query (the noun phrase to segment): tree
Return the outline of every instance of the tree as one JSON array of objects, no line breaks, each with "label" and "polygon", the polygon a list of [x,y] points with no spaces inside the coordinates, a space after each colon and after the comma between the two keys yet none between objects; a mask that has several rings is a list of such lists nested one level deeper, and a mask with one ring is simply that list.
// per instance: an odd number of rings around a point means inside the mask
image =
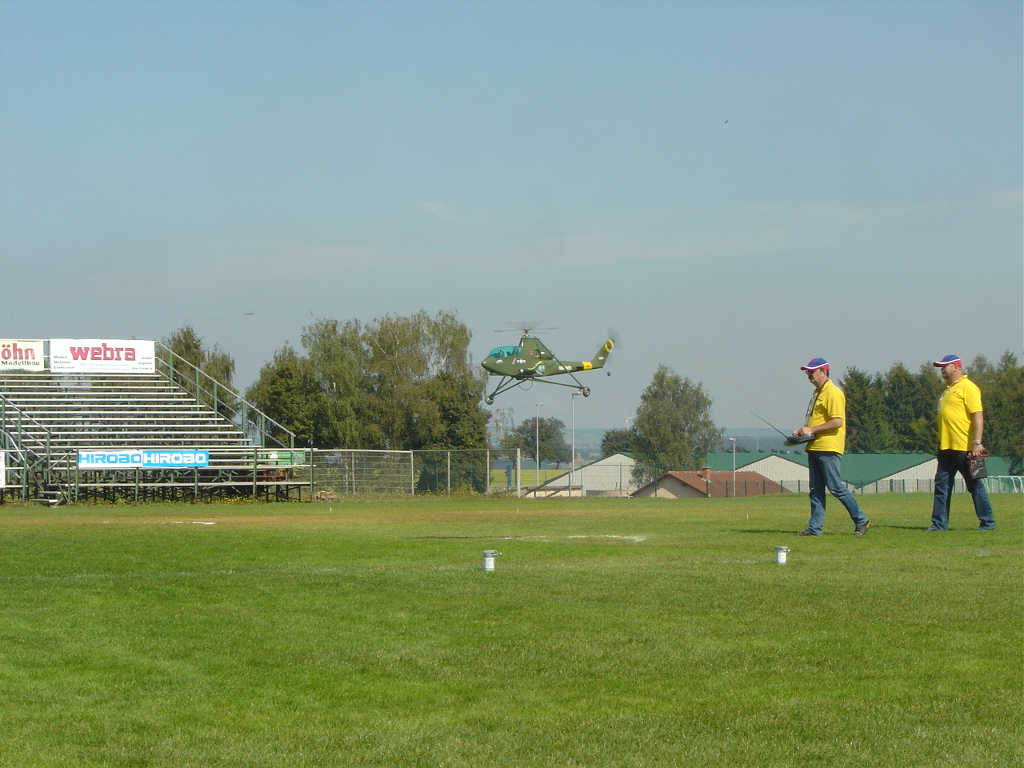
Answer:
[{"label": "tree", "polygon": [[895,446],[891,449],[907,452],[930,452],[935,450],[935,402],[940,392],[937,387],[940,383],[931,366],[923,367],[917,374],[913,374],[901,363],[895,363],[883,377],[877,377],[880,384],[885,408],[884,420],[889,424],[895,437]]},{"label": "tree", "polygon": [[553,417],[537,419],[533,417],[525,420],[517,426],[509,433],[503,446],[510,453],[518,448],[522,453],[537,462],[537,440],[539,435],[540,462],[553,460],[559,468],[561,463],[569,460],[570,449],[565,440],[565,424],[560,420]]},{"label": "tree", "polygon": [[634,477],[640,483],[648,482],[668,470],[696,469],[700,467],[706,454],[719,448],[725,431],[715,426],[710,416],[711,400],[704,392],[701,384],[683,378],[666,366],[660,364],[650,383],[642,393],[634,424],[636,433]]},{"label": "tree", "polygon": [[631,453],[634,451],[637,438],[635,430],[631,427],[622,429],[614,429],[606,431],[602,437],[601,446],[601,455],[606,457],[620,452]]},{"label": "tree", "polygon": [[356,320],[341,324],[337,320],[320,318],[304,328],[300,338],[308,354],[309,374],[320,393],[315,397],[319,402],[317,417],[321,420],[316,431],[315,444],[326,447],[351,448],[361,446],[363,437],[365,416],[369,409],[364,378],[365,354],[361,339],[361,327]]},{"label": "tree", "polygon": [[[476,372],[469,357],[470,332],[450,314],[441,312],[432,317],[421,311],[409,317],[385,316],[364,329],[361,338],[366,352],[366,378],[373,411],[373,421],[378,427],[373,433],[374,447],[414,449],[440,447],[483,448],[486,444],[486,414],[479,405],[484,389],[484,376]],[[449,429],[438,403],[450,395],[469,400],[471,410],[480,411],[471,423],[484,426],[457,433]]]},{"label": "tree", "polygon": [[844,378],[843,389],[846,399],[846,452],[891,452],[897,449],[899,442],[891,422],[883,392],[884,379],[878,375],[872,377],[854,367],[849,367]]},{"label": "tree", "polygon": [[[323,435],[316,430],[325,424],[320,417],[326,409],[325,397],[314,376],[308,360],[298,355],[287,342],[283,348],[274,353],[273,360],[262,367],[258,379],[247,392],[247,398],[272,418],[294,433],[299,445],[311,444],[315,447],[324,447]],[[276,438],[281,442],[287,444],[283,434],[277,434]]]},{"label": "tree", "polygon": [[229,416],[237,406],[237,401],[231,394],[235,363],[233,358],[216,345],[211,348],[205,348],[202,340],[192,326],[186,325],[171,334],[163,343],[174,354],[170,355],[161,350],[158,354],[175,370],[175,381],[191,391],[195,390],[196,377],[185,369],[180,361],[173,359],[175,355],[185,360],[219,385],[215,387],[211,381],[200,378],[200,390],[194,393],[197,399],[212,406],[216,403],[217,410]]},{"label": "tree", "polygon": [[969,370],[971,379],[981,387],[985,420],[984,441],[987,449],[991,454],[1005,457],[1009,460],[1011,473],[1020,474],[1024,469],[1024,366],[1020,365],[1014,355],[1008,351],[1003,354],[997,368],[989,367],[983,357],[976,359]]},{"label": "tree", "polygon": [[312,440],[314,446],[383,449],[485,448],[488,413],[480,407],[484,386],[483,376],[476,373],[468,355],[470,332],[449,313],[430,316],[421,311],[410,317],[383,317],[366,326],[354,320],[344,323],[331,319],[318,319],[302,330],[301,342],[308,355],[303,357],[287,344],[262,371],[248,395],[255,404],[304,440]]}]

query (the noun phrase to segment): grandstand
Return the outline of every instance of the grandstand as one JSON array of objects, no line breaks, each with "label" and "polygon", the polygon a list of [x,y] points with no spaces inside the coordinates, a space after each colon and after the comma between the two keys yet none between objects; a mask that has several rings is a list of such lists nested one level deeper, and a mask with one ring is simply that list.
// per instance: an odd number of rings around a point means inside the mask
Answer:
[{"label": "grandstand", "polygon": [[[310,487],[309,452],[294,449],[294,434],[158,342],[74,340],[0,341],[0,394],[0,498],[40,499],[48,502],[98,500],[194,499],[239,496],[287,499]],[[69,361],[68,348],[97,351],[90,361],[81,351],[82,362]],[[14,351],[34,350],[29,360],[12,359]],[[132,360],[115,359],[130,349]]]}]

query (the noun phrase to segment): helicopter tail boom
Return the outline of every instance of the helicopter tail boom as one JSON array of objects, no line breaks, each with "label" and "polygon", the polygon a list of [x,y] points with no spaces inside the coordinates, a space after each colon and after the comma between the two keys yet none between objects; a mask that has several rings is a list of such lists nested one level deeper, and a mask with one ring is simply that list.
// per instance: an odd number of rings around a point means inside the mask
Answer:
[{"label": "helicopter tail boom", "polygon": [[595,355],[591,361],[583,361],[583,370],[597,369],[604,366],[607,358],[614,346],[614,341],[609,337]]}]

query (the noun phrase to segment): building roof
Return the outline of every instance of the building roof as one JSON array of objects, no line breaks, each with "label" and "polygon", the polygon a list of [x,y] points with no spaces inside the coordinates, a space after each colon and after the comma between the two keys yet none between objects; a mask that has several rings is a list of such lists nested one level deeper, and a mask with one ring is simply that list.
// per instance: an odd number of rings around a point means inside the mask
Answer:
[{"label": "building roof", "polygon": [[[588,489],[595,490],[634,489],[635,484],[632,478],[632,470],[635,462],[631,454],[626,452],[618,452],[605,457],[577,466],[573,471],[573,482],[576,487],[585,482]],[[561,474],[551,477],[539,486],[540,491],[568,487],[569,469]]]},{"label": "building roof", "polygon": [[[841,479],[854,487],[863,487],[934,459],[934,455],[925,453],[848,453],[843,456],[840,466]],[[736,469],[774,455],[806,467],[808,463],[806,453],[802,450],[777,452],[736,452]],[[714,470],[732,470],[733,452],[708,453],[707,466]],[[1009,461],[1000,457],[989,457],[987,461],[989,476],[1009,474]]]},{"label": "building roof", "polygon": [[[764,493],[777,494],[784,492],[783,487],[756,472],[738,471],[735,473],[736,491],[743,490],[739,495],[745,495],[750,488],[757,488],[756,496]],[[701,495],[707,495],[709,488],[709,484],[703,473],[694,471],[669,471],[664,473],[657,479],[639,489],[637,493],[670,477],[691,488]],[[729,471],[712,471],[710,475],[710,496],[715,497],[735,495],[733,489],[733,473],[730,466]]]}]

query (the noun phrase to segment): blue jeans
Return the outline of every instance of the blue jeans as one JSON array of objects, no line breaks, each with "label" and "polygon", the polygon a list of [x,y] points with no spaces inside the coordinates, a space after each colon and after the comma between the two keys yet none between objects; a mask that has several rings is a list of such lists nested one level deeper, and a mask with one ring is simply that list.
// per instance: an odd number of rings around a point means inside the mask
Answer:
[{"label": "blue jeans", "polygon": [[948,530],[949,513],[957,471],[963,476],[968,490],[972,497],[974,508],[981,528],[988,529],[995,528],[993,513],[984,482],[970,478],[967,470],[968,452],[947,450],[942,450],[937,453],[938,468],[935,476],[933,508],[931,523],[933,527],[942,530]]},{"label": "blue jeans", "polygon": [[825,517],[825,491],[827,486],[828,491],[845,506],[856,527],[867,523],[867,518],[859,507],[852,493],[842,482],[840,476],[840,454],[833,452],[807,451],[808,458],[810,485],[810,503],[811,511],[808,528],[816,534],[821,534]]}]

